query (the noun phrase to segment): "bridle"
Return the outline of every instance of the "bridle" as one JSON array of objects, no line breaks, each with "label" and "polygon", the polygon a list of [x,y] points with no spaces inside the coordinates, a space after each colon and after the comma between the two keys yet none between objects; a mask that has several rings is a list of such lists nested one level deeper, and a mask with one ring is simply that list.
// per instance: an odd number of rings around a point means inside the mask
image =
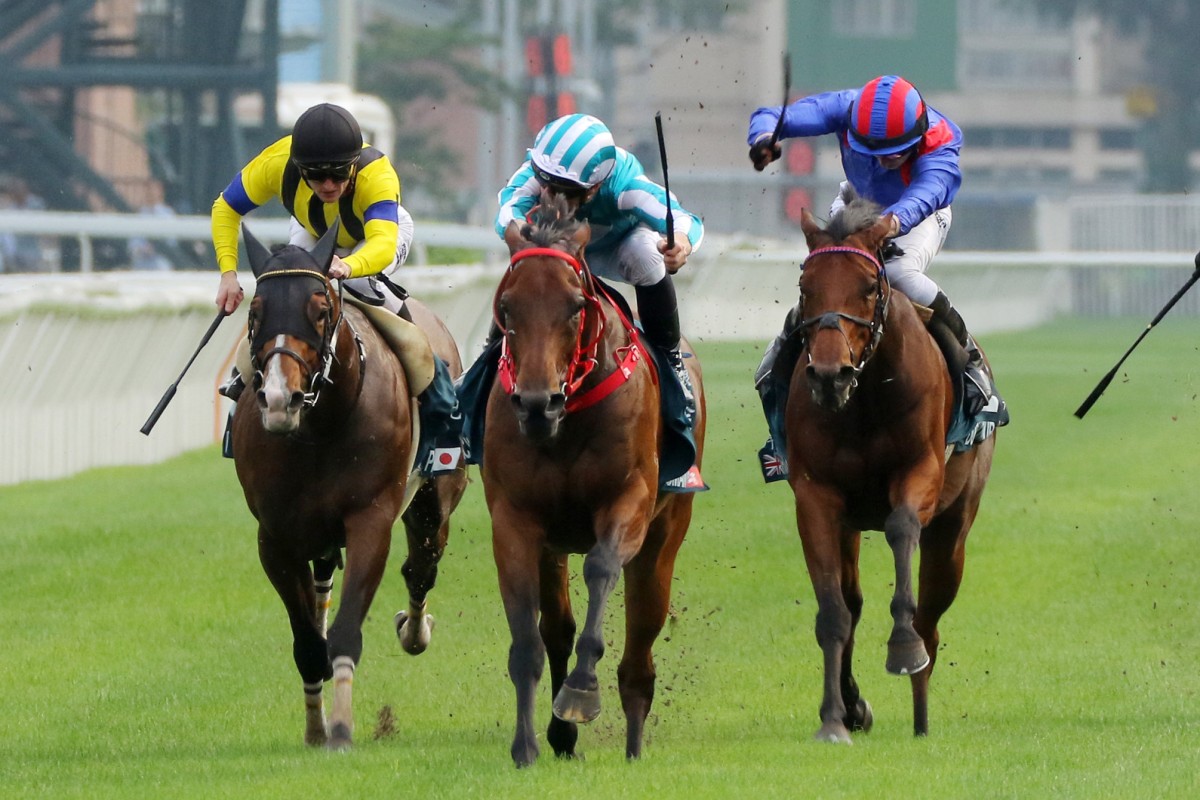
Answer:
[{"label": "bridle", "polygon": [[[857,384],[857,378],[876,349],[884,331],[884,322],[886,318],[891,295],[890,283],[881,258],[876,254],[853,246],[835,245],[823,247],[810,251],[804,262],[805,267],[814,257],[837,253],[849,253],[866,259],[875,267],[880,287],[875,303],[873,318],[869,320],[840,311],[829,311],[810,318],[803,317],[803,293],[801,293],[801,319],[796,329],[801,331],[801,337],[809,363],[813,360],[807,348],[808,331],[835,328],[845,336],[839,321],[844,320],[868,329],[871,337],[859,357],[855,366],[853,383]],[[847,338],[847,346],[850,351],[851,361],[855,361],[853,351]]]},{"label": "bridle", "polygon": [[[509,331],[505,326],[498,309],[499,300],[511,276],[520,262],[531,257],[548,257],[559,261],[572,270],[579,280],[584,296],[584,307],[581,311],[571,358],[559,389],[566,398],[565,412],[581,410],[602,400],[628,380],[639,362],[646,358],[637,330],[601,285],[596,282],[585,262],[565,252],[547,247],[529,247],[511,255],[509,266],[498,287],[493,302],[493,315],[495,323],[503,335],[498,374],[503,390],[511,395],[515,388],[515,365],[509,343]],[[599,383],[580,395],[580,389],[584,381],[599,365],[598,352],[606,330],[606,317],[603,312],[602,297],[606,299],[618,316],[629,337],[629,343],[616,349],[613,355],[618,367]],[[589,339],[586,332],[593,318],[595,322],[593,334]]]},{"label": "bridle", "polygon": [[[279,345],[272,348],[260,360],[253,343],[257,333],[253,324],[247,328],[250,345],[251,362],[255,370],[255,380],[260,383],[267,363],[276,355],[290,357],[298,363],[308,380],[308,389],[303,395],[303,408],[312,408],[317,404],[322,388],[333,383],[330,375],[335,357],[338,338],[343,322],[349,327],[356,343],[360,363],[358,392],[362,390],[365,361],[365,348],[360,336],[345,317],[340,287],[336,305],[330,281],[322,274],[307,269],[282,269],[262,273],[257,278],[258,283],[280,277],[304,277],[321,282],[327,301],[327,308],[324,314],[325,328],[318,350],[319,369],[313,369],[295,349]],[[332,317],[335,304],[338,309],[337,318]]]}]

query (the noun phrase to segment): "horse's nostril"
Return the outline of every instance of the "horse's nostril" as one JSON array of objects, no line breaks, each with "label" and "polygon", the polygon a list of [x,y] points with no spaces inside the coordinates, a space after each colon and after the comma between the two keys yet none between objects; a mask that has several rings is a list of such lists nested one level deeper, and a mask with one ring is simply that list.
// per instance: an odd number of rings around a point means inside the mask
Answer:
[{"label": "horse's nostril", "polygon": [[290,398],[289,408],[294,409],[298,409],[304,403],[304,393],[300,391],[293,391]]},{"label": "horse's nostril", "polygon": [[545,410],[546,415],[556,415],[560,413],[564,410],[566,401],[566,394],[560,392],[551,394]]}]

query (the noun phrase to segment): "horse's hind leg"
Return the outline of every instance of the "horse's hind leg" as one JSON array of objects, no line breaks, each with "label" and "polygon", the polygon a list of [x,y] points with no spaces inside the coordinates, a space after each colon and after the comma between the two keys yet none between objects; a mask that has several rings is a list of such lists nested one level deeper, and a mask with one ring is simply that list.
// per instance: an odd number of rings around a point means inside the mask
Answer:
[{"label": "horse's hind leg", "polygon": [[331,605],[331,596],[333,584],[333,578],[339,562],[337,556],[313,560],[313,569],[315,596],[315,608],[317,627],[323,637],[327,630],[328,616]]},{"label": "horse's hind leg", "polygon": [[408,588],[409,604],[407,609],[399,611],[394,618],[395,628],[403,649],[410,654],[417,655],[424,652],[430,642],[434,619],[427,611],[427,595],[436,582],[438,564],[443,554],[448,540],[450,515],[461,498],[466,483],[465,476],[456,473],[423,482],[403,516],[407,536],[408,554],[401,570]]},{"label": "horse's hind leg", "polygon": [[654,699],[656,676],[652,648],[666,621],[670,605],[670,589],[675,560],[690,521],[692,495],[682,495],[671,501],[678,504],[652,525],[641,551],[625,568],[625,607],[626,631],[624,652],[618,668],[618,686],[627,725],[626,756],[630,759],[640,758],[645,724]]},{"label": "horse's hind leg", "polygon": [[841,680],[841,695],[846,712],[844,722],[848,730],[868,732],[874,723],[871,707],[861,695],[852,670],[856,628],[861,616],[863,603],[858,564],[860,540],[860,531],[845,532],[842,538],[842,596],[851,616],[849,636],[843,650]]},{"label": "horse's hind leg", "polygon": [[286,547],[277,546],[259,527],[259,555],[264,571],[279,595],[287,612],[293,635],[293,656],[303,682],[306,713],[305,744],[319,746],[326,743],[327,735],[322,694],[323,683],[332,673],[323,633],[318,627],[316,594],[314,588],[313,574],[308,563],[293,556]]},{"label": "horse's hind leg", "polygon": [[328,654],[331,661],[334,684],[333,708],[329,720],[329,749],[343,749],[351,747],[353,731],[352,694],[353,675],[362,653],[362,625],[383,575],[390,545],[391,524],[395,519],[387,514],[386,503],[379,502],[348,516],[345,520],[346,547],[345,570],[338,612],[328,634]]},{"label": "horse's hind leg", "polygon": [[[545,646],[550,669],[552,697],[557,695],[566,678],[571,650],[575,638],[576,626],[571,607],[568,580],[569,575],[567,555],[543,554],[540,565],[540,599],[541,617],[538,629]],[[577,724],[552,715],[547,732],[547,740],[558,757],[574,758],[578,734]]]}]

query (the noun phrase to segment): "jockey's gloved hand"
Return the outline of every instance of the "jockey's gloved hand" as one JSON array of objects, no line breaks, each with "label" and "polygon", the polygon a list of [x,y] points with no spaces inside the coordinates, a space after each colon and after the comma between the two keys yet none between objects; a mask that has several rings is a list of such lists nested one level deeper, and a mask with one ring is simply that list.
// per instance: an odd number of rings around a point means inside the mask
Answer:
[{"label": "jockey's gloved hand", "polygon": [[781,157],[781,147],[777,141],[773,143],[771,134],[762,134],[749,149],[749,157],[757,171],[762,171],[767,165]]}]

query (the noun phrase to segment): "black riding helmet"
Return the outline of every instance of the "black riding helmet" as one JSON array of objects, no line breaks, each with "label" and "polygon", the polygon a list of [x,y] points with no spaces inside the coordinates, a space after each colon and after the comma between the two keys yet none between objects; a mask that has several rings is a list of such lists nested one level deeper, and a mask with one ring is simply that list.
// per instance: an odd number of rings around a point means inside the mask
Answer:
[{"label": "black riding helmet", "polygon": [[349,171],[360,159],[363,145],[361,130],[355,118],[344,108],[323,102],[308,109],[295,122],[292,133],[291,158],[299,168],[316,171]]}]

